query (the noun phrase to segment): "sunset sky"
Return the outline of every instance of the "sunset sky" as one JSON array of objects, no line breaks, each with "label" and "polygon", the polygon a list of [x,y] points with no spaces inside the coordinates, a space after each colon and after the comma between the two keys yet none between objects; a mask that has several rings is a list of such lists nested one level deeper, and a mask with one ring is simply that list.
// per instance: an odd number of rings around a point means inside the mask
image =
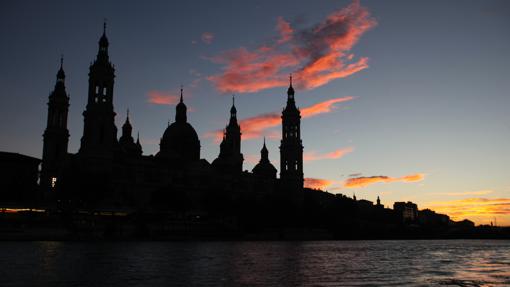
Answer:
[{"label": "sunset sky", "polygon": [[43,133],[46,121],[48,96],[53,87],[61,53],[64,57],[67,90],[70,95],[69,129],[70,137],[69,152],[77,152],[83,130],[83,112],[86,103],[89,65],[95,59],[105,17],[107,21],[110,59],[116,68],[114,102],[119,132],[129,108],[135,135],[139,130],[144,154],[155,154],[159,149],[159,141],[169,121],[173,121],[179,86],[184,85],[184,100],[188,108],[188,120],[198,132],[201,142],[201,156],[211,162],[219,153],[218,137],[228,120],[232,94],[236,94],[236,104],[243,134],[244,169],[251,170],[258,160],[264,135],[273,165],[279,167],[280,114],[285,103],[289,74],[293,73],[296,101],[301,110],[306,185],[374,201],[378,195],[388,208],[396,201],[413,201],[422,209],[427,207],[448,214],[455,220],[466,218],[485,225],[497,218],[498,225],[510,225],[510,8],[510,1],[361,1],[327,0],[305,1],[132,1],[7,1],[0,2],[0,75],[1,94],[0,101],[0,150],[21,153],[41,158]]}]

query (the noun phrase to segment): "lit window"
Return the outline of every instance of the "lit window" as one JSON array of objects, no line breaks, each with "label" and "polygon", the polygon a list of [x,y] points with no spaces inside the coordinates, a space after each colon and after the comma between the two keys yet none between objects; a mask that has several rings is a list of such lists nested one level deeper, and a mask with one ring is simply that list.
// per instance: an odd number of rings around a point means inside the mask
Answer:
[{"label": "lit window", "polygon": [[56,177],[52,177],[51,180],[51,187],[54,188],[55,188],[57,180],[57,178]]}]

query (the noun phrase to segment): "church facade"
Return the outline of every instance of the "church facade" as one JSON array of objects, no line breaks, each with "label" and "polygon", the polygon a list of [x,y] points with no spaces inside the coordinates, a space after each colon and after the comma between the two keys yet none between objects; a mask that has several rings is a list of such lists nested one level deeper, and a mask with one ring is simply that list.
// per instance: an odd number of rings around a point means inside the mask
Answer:
[{"label": "church facade", "polygon": [[40,185],[45,198],[51,202],[57,202],[73,208],[148,210],[184,210],[197,212],[239,208],[239,202],[249,202],[263,205],[277,202],[299,207],[303,199],[303,149],[300,130],[300,110],[296,107],[291,78],[287,94],[287,102],[282,114],[282,138],[280,148],[280,178],[277,177],[277,169],[271,164],[264,139],[260,161],[251,172],[243,171],[242,130],[237,119],[237,109],[233,98],[228,124],[225,128],[218,157],[211,163],[200,157],[200,140],[194,128],[187,120],[187,111],[182,88],[179,102],[176,106],[175,121],[168,125],[161,138],[158,152],[154,155],[144,155],[139,137],[135,140],[132,133],[129,110],[119,138],[115,123],[114,98],[115,69],[109,58],[108,50],[109,42],[104,29],[95,61],[90,66],[87,104],[83,113],[84,126],[78,153],[68,153],[69,132],[67,128],[67,119],[70,100],[65,85],[65,72],[61,61],[54,90],[49,96],[47,125],[43,138],[43,153]]}]

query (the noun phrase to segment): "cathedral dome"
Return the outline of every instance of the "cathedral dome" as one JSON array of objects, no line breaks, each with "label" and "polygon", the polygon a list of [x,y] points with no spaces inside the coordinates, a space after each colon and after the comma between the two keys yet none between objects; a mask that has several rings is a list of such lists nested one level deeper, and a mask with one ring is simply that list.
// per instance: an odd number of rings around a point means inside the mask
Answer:
[{"label": "cathedral dome", "polygon": [[263,177],[270,178],[276,178],[277,170],[269,161],[267,162],[258,162],[252,170],[252,172],[256,175]]},{"label": "cathedral dome", "polygon": [[256,175],[263,177],[270,178],[276,178],[277,170],[271,163],[268,156],[268,151],[265,144],[265,138],[264,140],[264,144],[262,149],[261,150],[261,158],[259,162],[252,170],[252,172]]},{"label": "cathedral dome", "polygon": [[182,157],[183,159],[194,160],[199,160],[200,148],[200,142],[197,134],[194,128],[188,122],[175,122],[168,126],[164,133],[160,143],[160,150],[159,155],[173,157]]},{"label": "cathedral dome", "polygon": [[159,156],[170,158],[178,158],[187,161],[200,160],[200,142],[197,134],[195,130],[187,121],[186,112],[187,108],[183,102],[182,95],[182,88],[181,90],[181,98],[179,103],[176,107],[176,121],[167,127],[161,139]]}]

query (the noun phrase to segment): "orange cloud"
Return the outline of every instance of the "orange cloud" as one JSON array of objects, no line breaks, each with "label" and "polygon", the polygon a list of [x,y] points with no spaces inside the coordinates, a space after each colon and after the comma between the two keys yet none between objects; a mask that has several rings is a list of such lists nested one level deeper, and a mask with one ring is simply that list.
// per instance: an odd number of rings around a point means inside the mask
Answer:
[{"label": "orange cloud", "polygon": [[361,177],[349,178],[345,181],[343,186],[347,188],[360,188],[365,187],[369,185],[382,182],[382,183],[397,182],[415,182],[420,181],[424,179],[425,175],[421,173],[417,173],[419,174],[415,174],[404,176],[399,178],[395,178],[386,176],[379,176]]},{"label": "orange cloud", "polygon": [[288,86],[287,74],[291,71],[295,71],[296,87],[310,89],[321,86],[335,79],[346,77],[367,68],[369,59],[365,57],[356,60],[350,51],[364,33],[374,27],[377,23],[371,16],[368,10],[360,5],[359,1],[355,1],[346,7],[330,14],[326,19],[312,27],[296,31],[290,24],[281,17],[277,19],[276,29],[280,36],[268,44],[264,44],[257,48],[252,50],[243,47],[223,53],[212,58],[212,61],[223,65],[223,71],[219,74],[213,75],[208,77],[220,92],[235,92],[239,93],[254,92],[270,88]]},{"label": "orange cloud", "polygon": [[[241,120],[239,122],[241,129],[243,139],[248,139],[259,138],[264,135],[274,139],[276,135],[275,133],[267,132],[268,129],[281,125],[281,114],[274,112],[259,115]],[[320,114],[332,112],[335,104],[352,100],[354,97],[340,97],[342,98],[337,98],[318,103],[304,108],[301,111],[303,118],[309,118]],[[223,130],[216,130],[205,134],[205,138],[214,138],[216,142],[220,142],[223,136]]]},{"label": "orange cloud", "polygon": [[327,180],[328,179],[310,178],[305,178],[304,181],[304,185],[306,188],[319,189],[324,190],[328,188],[330,186],[335,183],[335,181]]},{"label": "orange cloud", "polygon": [[213,42],[214,38],[214,34],[210,32],[204,32],[201,36],[201,40],[206,44],[211,44]]},{"label": "orange cloud", "polygon": [[332,152],[321,154],[319,154],[313,151],[304,153],[303,158],[304,161],[310,161],[328,159],[337,159],[343,157],[344,155],[353,151],[353,147],[346,147],[348,148],[338,149]]},{"label": "orange cloud", "polygon": [[452,192],[436,193],[434,194],[443,195],[456,196],[475,195],[486,195],[494,192],[492,191],[494,190],[477,190],[479,191],[474,191],[456,192]]},{"label": "orange cloud", "polygon": [[438,212],[447,214],[454,220],[461,220],[467,218],[478,224],[488,224],[496,218],[498,225],[505,226],[510,226],[510,198],[469,198],[465,199],[448,201],[432,202],[425,206]]},{"label": "orange cloud", "polygon": [[333,104],[345,102],[355,99],[351,96],[347,96],[349,97],[344,97],[331,99],[323,102],[318,103],[308,107],[301,109],[301,114],[303,118],[311,117],[322,113],[328,113],[332,111],[335,106]]},{"label": "orange cloud", "polygon": [[179,102],[179,95],[167,92],[158,91],[152,90],[154,91],[149,91],[147,95],[149,103],[161,105],[171,105],[175,104]]}]

